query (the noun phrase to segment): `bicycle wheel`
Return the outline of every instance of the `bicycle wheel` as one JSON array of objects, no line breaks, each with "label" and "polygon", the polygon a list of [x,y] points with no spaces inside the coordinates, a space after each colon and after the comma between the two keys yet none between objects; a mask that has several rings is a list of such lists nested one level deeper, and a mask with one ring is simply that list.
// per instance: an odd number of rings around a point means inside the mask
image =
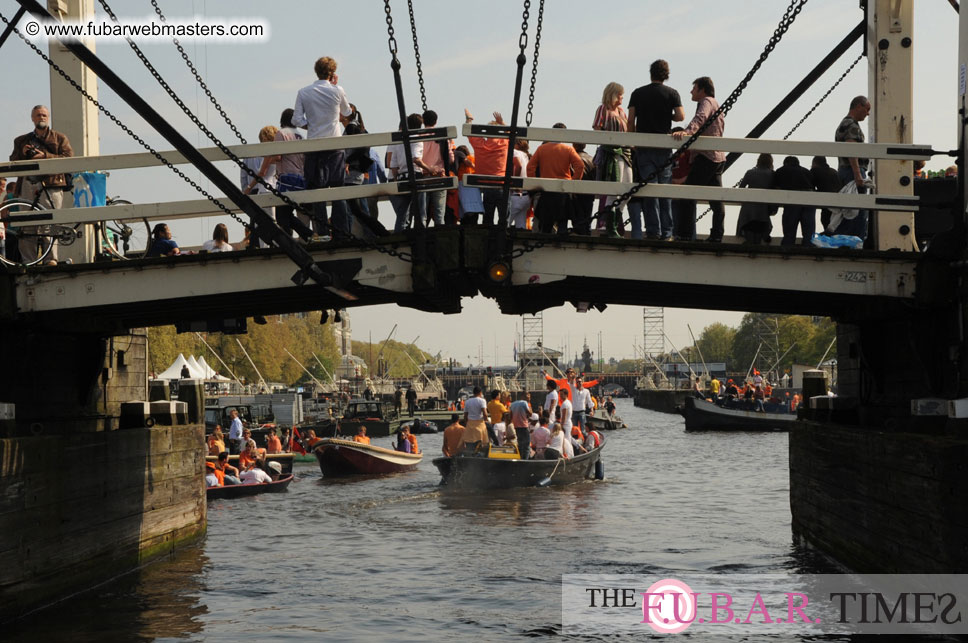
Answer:
[{"label": "bicycle wheel", "polygon": [[[147,219],[125,221],[113,220],[104,221],[99,227],[101,239],[107,252],[120,259],[127,259],[130,255],[139,257],[144,255],[147,251],[151,233],[150,225]],[[130,201],[119,199],[109,199],[107,205],[131,205]]]},{"label": "bicycle wheel", "polygon": [[[32,266],[44,261],[50,253],[54,240],[48,232],[49,225],[37,225],[29,222],[10,225],[6,229],[6,240],[4,246],[4,250],[0,255],[0,263],[12,266]],[[0,218],[5,220],[12,214],[22,214],[30,211],[44,209],[34,205],[32,202],[20,199],[14,199],[0,202]],[[22,254],[23,250],[34,255],[24,260]]]}]

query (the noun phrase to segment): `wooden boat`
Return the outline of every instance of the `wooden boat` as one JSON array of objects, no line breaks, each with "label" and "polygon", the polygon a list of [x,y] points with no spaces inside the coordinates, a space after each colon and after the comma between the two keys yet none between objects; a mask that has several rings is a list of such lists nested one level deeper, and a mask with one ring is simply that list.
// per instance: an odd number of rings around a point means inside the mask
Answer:
[{"label": "wooden boat", "polygon": [[766,405],[767,412],[760,412],[738,408],[731,408],[693,397],[687,397],[679,411],[685,419],[686,431],[703,430],[736,431],[788,431],[791,425],[797,418],[796,413],[778,413],[779,405]]},{"label": "wooden boat", "polygon": [[[568,459],[550,460],[521,460],[517,458],[469,456],[439,457],[432,461],[442,475],[441,484],[449,489],[469,490],[542,486],[545,484],[564,485],[594,478],[602,478],[604,474],[600,465],[601,452],[606,442],[603,437],[600,446],[588,452]],[[543,482],[550,478],[550,483]]]},{"label": "wooden boat", "polygon": [[[282,468],[281,474],[288,474],[292,473],[294,457],[298,454],[290,453],[282,453],[278,454],[266,454],[266,462],[279,462]],[[238,469],[239,455],[230,455],[227,462]],[[206,456],[206,461],[211,462],[217,462],[217,456]]]},{"label": "wooden boat", "polygon": [[595,430],[615,430],[624,428],[628,428],[627,426],[617,414],[608,415],[607,413],[602,415],[586,415],[585,420],[586,424]]},{"label": "wooden boat", "polygon": [[266,493],[280,493],[286,491],[294,476],[290,473],[281,476],[279,479],[270,483],[254,483],[248,484],[228,485],[217,487],[206,487],[206,496],[209,501],[217,499],[228,499],[256,495]]},{"label": "wooden boat", "polygon": [[326,438],[316,444],[313,451],[324,477],[333,477],[364,474],[387,474],[407,471],[415,469],[424,456],[420,454],[410,454],[376,446],[358,443],[351,440],[335,438]]},{"label": "wooden boat", "polygon": [[417,418],[403,422],[399,426],[393,433],[397,433],[405,426],[409,427],[411,433],[415,435],[424,434],[430,434],[439,433],[439,429],[436,424],[424,419],[421,417],[417,417]]}]

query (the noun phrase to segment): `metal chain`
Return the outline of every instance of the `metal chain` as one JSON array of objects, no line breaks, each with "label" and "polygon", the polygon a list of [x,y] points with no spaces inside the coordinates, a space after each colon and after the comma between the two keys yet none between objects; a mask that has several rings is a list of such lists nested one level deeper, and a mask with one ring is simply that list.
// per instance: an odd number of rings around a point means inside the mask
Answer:
[{"label": "metal chain", "polygon": [[[786,141],[813,113],[829,96],[849,74],[853,69],[863,58],[865,54],[861,53],[851,64],[826,92],[781,140]],[[711,208],[707,208],[704,212],[697,217],[697,222],[712,211]],[[737,182],[733,187],[739,187],[740,182]]]},{"label": "metal chain", "polygon": [[12,28],[15,34],[22,40],[68,83],[121,129],[152,155],[221,210],[240,221],[227,207],[164,157],[102,105],[87,92],[56,63],[22,34],[16,26],[12,26],[6,17],[0,14],[0,20]]},{"label": "metal chain", "polygon": [[532,122],[536,83],[541,36],[543,20],[544,4],[544,0],[540,0],[536,29],[531,79],[528,105],[525,120],[527,126],[530,126]]},{"label": "metal chain", "polygon": [[[177,38],[173,36],[172,41],[176,47],[185,63],[212,104],[242,144],[247,144],[247,141],[239,130],[229,117],[227,113],[214,96]],[[156,0],[150,0],[150,1],[161,21],[166,23],[166,18],[163,14]]]},{"label": "metal chain", "polygon": [[839,85],[853,69],[863,58],[865,54],[861,53],[838,79],[816,103],[782,139],[787,140],[813,113],[829,96]]},{"label": "metal chain", "polygon": [[650,183],[666,168],[675,164],[678,160],[696,141],[716,119],[727,114],[735,104],[752,79],[780,41],[808,0],[791,0],[778,25],[755,63],[738,85],[729,96],[683,144],[673,152],[663,165],[653,170],[649,175],[633,185],[630,189],[618,197],[608,206],[596,214],[600,215],[610,212],[614,213],[624,203],[643,187]]},{"label": "metal chain", "polygon": [[[219,139],[208,128],[191,110],[174,91],[155,68],[137,45],[131,38],[126,38],[129,45],[152,75],[186,115],[219,149],[243,171],[267,190],[297,212],[311,216],[303,204],[298,203],[269,183],[233,152]],[[382,253],[398,257],[406,261],[405,256],[409,253],[400,253],[392,249],[384,248],[359,237],[350,234],[349,238]],[[102,6],[114,22],[118,22],[117,18],[113,11],[108,5],[106,0],[98,0]],[[235,214],[223,207],[236,221],[244,225],[248,225],[245,221]]]},{"label": "metal chain", "polygon": [[428,109],[424,80],[419,49],[417,31],[416,27],[412,0],[408,0],[409,15],[415,56],[417,74],[421,98],[422,109],[425,113]]},{"label": "metal chain", "polygon": [[396,59],[398,51],[398,46],[396,41],[391,12],[390,1],[388,0],[384,0],[384,8],[386,16],[386,21],[388,29],[388,45],[389,51],[394,59]]}]

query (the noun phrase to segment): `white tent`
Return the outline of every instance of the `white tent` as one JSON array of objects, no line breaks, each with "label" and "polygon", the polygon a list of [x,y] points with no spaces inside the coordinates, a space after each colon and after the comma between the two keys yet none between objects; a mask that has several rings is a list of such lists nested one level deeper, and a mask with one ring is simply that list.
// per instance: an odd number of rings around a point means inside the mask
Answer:
[{"label": "white tent", "polygon": [[208,379],[208,374],[205,368],[201,366],[193,355],[189,355],[187,358],[188,365],[193,377],[197,378]]},{"label": "white tent", "polygon": [[217,373],[206,361],[203,355],[197,359],[198,364],[204,369],[207,375],[207,379],[218,381],[232,381],[230,378],[219,375]]},{"label": "white tent", "polygon": [[183,366],[188,366],[191,378],[198,379],[204,379],[205,377],[201,369],[197,367],[193,368],[190,362],[185,358],[183,354],[179,354],[170,367],[156,376],[156,379],[176,380],[182,378],[181,370]]}]

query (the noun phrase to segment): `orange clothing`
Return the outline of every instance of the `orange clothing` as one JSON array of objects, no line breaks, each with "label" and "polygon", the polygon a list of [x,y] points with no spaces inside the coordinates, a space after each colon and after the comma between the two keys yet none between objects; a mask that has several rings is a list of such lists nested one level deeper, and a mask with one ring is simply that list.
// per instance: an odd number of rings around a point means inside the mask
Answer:
[{"label": "orange clothing", "polygon": [[361,435],[357,435],[353,437],[353,441],[358,443],[370,445],[370,437]]},{"label": "orange clothing", "polygon": [[321,441],[321,440],[322,439],[317,437],[306,441],[310,448],[312,448],[317,443]]},{"label": "orange clothing", "polygon": [[501,422],[503,418],[503,414],[507,412],[508,408],[502,403],[497,398],[487,403],[486,410],[492,424]]},{"label": "orange clothing", "polygon": [[211,437],[208,442],[209,448],[209,455],[216,456],[220,453],[226,450],[225,447],[224,442],[220,440],[217,440],[213,437]]},{"label": "orange clothing", "polygon": [[239,456],[239,465],[240,469],[245,470],[251,466],[254,466],[256,460],[248,455],[247,451],[242,451]]},{"label": "orange clothing", "polygon": [[442,451],[445,456],[450,457],[456,455],[462,448],[464,427],[459,423],[453,423],[444,430]]},{"label": "orange clothing", "polygon": [[534,177],[558,179],[581,179],[584,172],[584,164],[572,145],[564,143],[543,143],[535,152],[527,166],[527,173],[529,177]]},{"label": "orange clothing", "polygon": [[418,442],[416,436],[411,433],[406,436],[411,445],[411,454],[418,454],[419,452]]},{"label": "orange clothing", "polygon": [[225,474],[223,470],[216,468],[213,473],[216,477],[218,481],[218,486],[224,486],[224,480]]},{"label": "orange clothing", "polygon": [[282,453],[282,446],[281,441],[279,437],[275,435],[270,435],[267,442],[267,453],[271,454],[275,454]]},{"label": "orange clothing", "polygon": [[469,137],[469,141],[475,152],[475,173],[483,175],[504,175],[506,167],[509,139]]}]

